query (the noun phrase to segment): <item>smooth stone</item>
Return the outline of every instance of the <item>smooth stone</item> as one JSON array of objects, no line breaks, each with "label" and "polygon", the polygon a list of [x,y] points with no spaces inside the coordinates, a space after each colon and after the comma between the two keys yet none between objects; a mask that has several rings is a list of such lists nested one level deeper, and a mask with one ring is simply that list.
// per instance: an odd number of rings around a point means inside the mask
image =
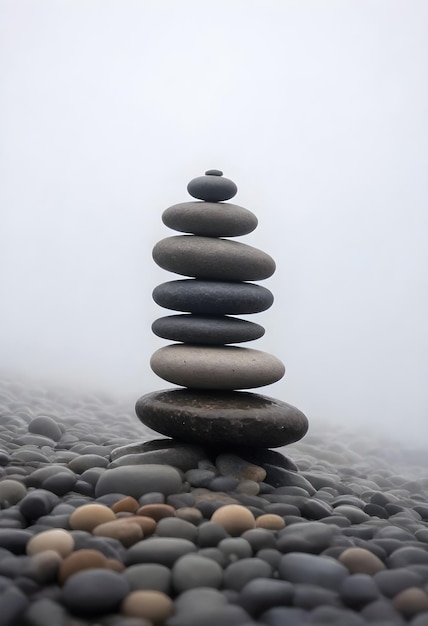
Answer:
[{"label": "smooth stone", "polygon": [[179,235],[163,239],[154,246],[152,255],[155,263],[163,269],[182,275],[208,280],[249,281],[255,281],[267,279],[275,272],[276,266],[275,262],[270,255],[258,249],[243,243],[218,238],[202,237],[191,235]]},{"label": "smooth stone", "polygon": [[275,606],[282,606],[291,604],[293,596],[293,587],[289,582],[267,578],[258,578],[250,581],[241,589],[238,599],[239,604],[250,614],[257,616]]},{"label": "smooth stone", "polygon": [[115,612],[119,607],[121,602],[129,592],[129,585],[125,578],[119,573],[106,569],[92,569],[79,572],[68,578],[64,585],[62,593],[62,599],[67,608],[74,613],[88,615],[95,615],[100,613]]},{"label": "smooth stone", "polygon": [[41,598],[31,604],[25,614],[25,624],[29,626],[46,626],[50,624],[55,624],[55,626],[68,626],[69,622],[65,608],[53,600],[48,598]]},{"label": "smooth stone", "polygon": [[415,564],[428,564],[428,552],[424,549],[412,546],[404,546],[392,552],[387,559],[387,564],[389,568],[400,568]]},{"label": "smooth stone", "polygon": [[[128,594],[121,604],[121,613],[127,616],[132,617],[139,618],[148,624],[164,624],[167,619],[174,613],[174,605],[172,599],[162,592],[155,590],[136,590]],[[122,626],[120,623],[116,626]]]},{"label": "smooth stone", "polygon": [[179,558],[175,563],[172,569],[172,582],[174,590],[178,594],[193,588],[201,587],[220,588],[223,582],[223,570],[221,566],[213,560],[206,557],[195,554],[188,554]]},{"label": "smooth stone", "polygon": [[246,389],[264,386],[278,381],[284,376],[285,368],[282,362],[274,356],[262,351],[252,349],[232,346],[198,346],[183,344],[173,344],[159,349],[151,356],[150,365],[153,371],[160,377],[169,382],[194,389],[216,389],[223,390]]},{"label": "smooth stone", "polygon": [[170,594],[171,588],[171,571],[167,566],[154,563],[144,563],[129,566],[124,570],[123,577],[127,580],[132,591],[143,589],[155,590]]},{"label": "smooth stone", "polygon": [[16,504],[18,502],[23,499],[27,492],[26,487],[20,482],[16,480],[10,479],[6,479],[1,481],[0,482],[0,502],[7,502],[12,505]]},{"label": "smooth stone", "polygon": [[219,626],[219,624],[227,624],[227,626],[252,626],[248,613],[238,606],[227,604],[228,605],[214,607],[210,606],[201,606],[199,610],[193,609],[187,613],[179,613],[168,619],[167,626],[202,626]]},{"label": "smooth stone", "polygon": [[278,400],[261,395],[244,392],[214,392],[183,389],[172,389],[147,394],[139,399],[136,404],[136,413],[140,420],[152,429],[179,440],[208,445],[226,444],[231,445],[263,447],[277,447],[297,441],[304,436],[308,428],[308,421],[304,414],[294,407]]},{"label": "smooth stone", "polygon": [[186,539],[166,537],[151,537],[138,542],[128,549],[125,558],[125,562],[126,566],[143,563],[157,563],[171,568],[179,558],[185,555],[196,551],[196,547],[194,543]]},{"label": "smooth stone", "polygon": [[42,483],[41,488],[51,492],[58,496],[62,496],[72,490],[77,481],[77,476],[68,474],[61,472],[57,474],[48,478]]},{"label": "smooth stone", "polygon": [[263,578],[271,578],[273,573],[272,567],[265,561],[257,557],[251,558],[244,558],[228,565],[224,571],[224,588],[231,589],[240,592],[251,580]]},{"label": "smooth stone", "polygon": [[193,202],[178,203],[166,209],[162,215],[162,221],[167,227],[180,232],[189,233],[200,236],[215,237],[233,237],[245,235],[255,230],[258,223],[257,217],[249,210],[237,205],[225,203],[220,204],[216,202]]},{"label": "smooth stone", "polygon": [[95,493],[96,497],[111,493],[119,493],[137,498],[137,499],[146,493],[157,491],[167,495],[182,491],[182,483],[180,474],[175,468],[168,466],[156,464],[146,464],[148,465],[125,466],[107,470],[100,476],[95,488]]},{"label": "smooth stone", "polygon": [[311,610],[321,606],[341,606],[339,595],[336,590],[327,589],[313,584],[299,583],[294,585],[293,605],[306,610]]},{"label": "smooth stone", "polygon": [[[217,317],[229,314],[234,315],[259,313],[268,309],[272,305],[274,298],[272,293],[266,288],[255,284],[242,282],[232,282],[212,280],[185,279],[171,281],[160,284],[153,291],[152,295],[155,302],[164,308],[212,317],[196,322],[202,330],[202,334],[206,336],[209,330],[208,323],[218,333],[226,324],[224,320],[216,321]],[[229,328],[228,333],[232,333],[233,318],[225,318]],[[188,326],[193,324],[193,319],[186,316],[184,323]],[[239,324],[235,324],[236,329],[241,326]],[[168,324],[170,318],[166,318]],[[194,339],[191,343],[197,343]],[[183,324],[182,318],[179,323]]]},{"label": "smooth stone", "polygon": [[330,546],[335,534],[335,529],[330,526],[317,521],[311,521],[287,526],[279,532],[277,542],[278,549],[283,553],[298,552],[315,554],[319,554],[324,550]]},{"label": "smooth stone", "polygon": [[342,601],[348,606],[357,610],[359,610],[364,606],[379,599],[381,594],[375,578],[366,574],[359,573],[348,576],[343,582],[339,590]]},{"label": "smooth stone", "polygon": [[203,447],[183,443],[170,439],[158,439],[142,443],[134,443],[114,449],[111,453],[112,462],[109,467],[125,465],[132,465],[141,463],[146,464],[148,463],[174,466],[184,472],[196,467],[200,461],[206,460],[207,456],[206,452]]},{"label": "smooth stone", "polygon": [[14,585],[7,588],[0,594],[0,600],[1,612],[0,623],[5,626],[12,626],[19,623],[18,621],[27,609],[30,603],[26,595],[18,588]]},{"label": "smooth stone", "polygon": [[377,586],[385,597],[392,598],[405,589],[412,587],[422,587],[424,582],[422,577],[415,572],[405,567],[388,570],[385,569],[378,572],[372,577]]},{"label": "smooth stone", "polygon": [[244,532],[255,527],[255,520],[254,516],[249,509],[241,505],[229,504],[218,508],[211,517],[211,521],[221,526],[233,537],[239,536]]},{"label": "smooth stone", "polygon": [[157,319],[152,325],[152,330],[155,335],[168,340],[186,343],[221,345],[232,343],[240,343],[255,340],[263,336],[265,331],[261,325],[241,319],[224,316],[204,315],[204,316],[189,314],[191,315],[179,315],[167,316]]},{"label": "smooth stone", "polygon": [[51,439],[54,441],[59,441],[60,437],[61,439],[62,432],[55,420],[50,417],[46,416],[40,416],[31,420],[28,426],[28,431],[31,433],[42,435]]},{"label": "smooth stone", "polygon": [[207,170],[204,176],[200,176],[191,180],[187,186],[187,192],[193,197],[208,202],[218,202],[228,200],[235,196],[237,192],[237,187],[235,183],[229,179],[224,177],[220,170]]},{"label": "smooth stone", "polygon": [[338,560],[348,569],[351,574],[362,573],[370,575],[373,575],[380,571],[385,569],[385,565],[377,556],[367,549],[359,547],[352,547],[347,549],[341,553]]},{"label": "smooth stone", "polygon": [[329,589],[336,590],[348,576],[348,570],[334,558],[299,552],[291,552],[282,556],[278,565],[278,570],[279,576],[283,579],[293,583],[304,583],[316,585]]}]

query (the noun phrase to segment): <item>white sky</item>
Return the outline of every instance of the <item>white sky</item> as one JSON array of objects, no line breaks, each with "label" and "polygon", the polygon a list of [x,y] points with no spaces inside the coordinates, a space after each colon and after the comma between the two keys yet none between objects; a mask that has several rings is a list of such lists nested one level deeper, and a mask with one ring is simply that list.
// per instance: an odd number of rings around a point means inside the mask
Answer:
[{"label": "white sky", "polygon": [[138,395],[169,385],[149,371],[150,353],[166,343],[150,334],[151,321],[168,313],[150,301],[154,285],[178,277],[158,269],[151,260],[151,249],[158,239],[174,234],[161,224],[161,212],[170,205],[187,200],[186,183],[209,168],[220,168],[240,189],[233,201],[257,213],[260,227],[242,240],[271,254],[277,262],[277,273],[262,284],[272,290],[276,300],[271,310],[251,318],[265,326],[267,335],[250,346],[273,353],[284,361],[288,371],[282,382],[260,390],[304,409],[312,423],[325,417],[382,428],[404,438],[417,434],[420,443],[428,433],[428,211],[428,36],[428,3],[424,0],[219,0],[212,2],[197,0],[0,0],[0,369],[21,375]]}]

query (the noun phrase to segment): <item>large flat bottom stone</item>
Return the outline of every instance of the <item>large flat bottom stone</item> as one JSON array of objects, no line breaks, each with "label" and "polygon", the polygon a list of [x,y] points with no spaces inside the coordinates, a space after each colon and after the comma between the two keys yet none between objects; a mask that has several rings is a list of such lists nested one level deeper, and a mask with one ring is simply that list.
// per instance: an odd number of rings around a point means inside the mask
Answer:
[{"label": "large flat bottom stone", "polygon": [[300,410],[282,401],[255,393],[235,391],[215,391],[184,389],[169,389],[145,394],[136,402],[136,413],[141,421],[155,431],[184,442],[215,446],[220,444],[267,448],[277,447],[298,441],[305,435],[308,429],[308,420]]}]

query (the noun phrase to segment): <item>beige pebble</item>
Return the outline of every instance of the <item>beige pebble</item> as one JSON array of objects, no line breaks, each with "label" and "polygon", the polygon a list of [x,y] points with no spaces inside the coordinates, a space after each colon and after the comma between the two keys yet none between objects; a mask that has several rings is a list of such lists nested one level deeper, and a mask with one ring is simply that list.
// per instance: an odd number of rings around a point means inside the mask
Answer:
[{"label": "beige pebble", "polygon": [[175,510],[172,506],[165,504],[147,504],[140,507],[137,511],[137,515],[149,517],[157,521],[166,517],[171,517],[175,516]]},{"label": "beige pebble", "polygon": [[122,562],[116,559],[107,559],[106,563],[106,567],[113,570],[118,572],[122,572],[127,567]]},{"label": "beige pebble", "polygon": [[35,535],[28,541],[26,549],[28,555],[32,555],[47,550],[54,550],[62,557],[68,556],[73,550],[75,543],[73,536],[66,530],[62,529],[54,529],[43,531]]},{"label": "beige pebble", "polygon": [[351,574],[360,573],[371,575],[373,575],[379,571],[386,569],[384,563],[373,553],[366,549],[358,547],[352,547],[347,549],[341,553],[338,559],[344,566],[346,566]]},{"label": "beige pebble", "polygon": [[81,549],[72,553],[63,560],[59,567],[58,578],[59,584],[64,584],[69,577],[79,571],[87,569],[99,568],[103,568],[107,567],[107,558],[100,551],[92,549]]},{"label": "beige pebble", "polygon": [[71,515],[69,519],[70,527],[74,530],[84,530],[90,532],[97,526],[103,523],[116,520],[115,513],[107,506],[100,504],[89,504],[87,505],[83,505],[77,508]]},{"label": "beige pebble", "polygon": [[199,523],[203,520],[203,516],[201,512],[197,508],[193,507],[181,507],[176,510],[175,514],[177,518],[187,521],[195,525],[199,525]]},{"label": "beige pebble", "polygon": [[255,524],[257,528],[262,528],[270,530],[280,530],[285,527],[285,523],[283,518],[276,514],[265,514],[256,518]]},{"label": "beige pebble", "polygon": [[421,612],[428,612],[428,597],[426,593],[423,589],[415,587],[411,587],[400,592],[393,600],[393,604],[396,610],[402,613],[408,619]]},{"label": "beige pebble", "polygon": [[137,524],[142,528],[143,534],[145,538],[151,535],[155,532],[157,526],[157,522],[153,518],[145,516],[136,515],[124,518],[120,518],[122,523],[129,523],[133,524],[133,523]]},{"label": "beige pebble", "polygon": [[139,507],[139,504],[137,500],[130,496],[128,496],[114,503],[111,508],[114,513],[120,513],[124,512],[135,513]]},{"label": "beige pebble", "polygon": [[123,601],[121,607],[121,611],[124,615],[132,617],[142,618],[151,622],[155,625],[163,624],[174,612],[174,605],[171,599],[163,592],[152,590],[137,590],[128,594]]},{"label": "beige pebble", "polygon": [[226,531],[232,536],[238,536],[247,530],[255,528],[255,518],[251,511],[242,505],[229,504],[218,508],[211,517],[211,521],[216,523],[225,528]]},{"label": "beige pebble", "polygon": [[103,523],[95,527],[92,532],[93,535],[113,538],[119,540],[125,547],[129,547],[144,538],[144,534],[141,526],[136,523],[130,523],[121,519]]}]

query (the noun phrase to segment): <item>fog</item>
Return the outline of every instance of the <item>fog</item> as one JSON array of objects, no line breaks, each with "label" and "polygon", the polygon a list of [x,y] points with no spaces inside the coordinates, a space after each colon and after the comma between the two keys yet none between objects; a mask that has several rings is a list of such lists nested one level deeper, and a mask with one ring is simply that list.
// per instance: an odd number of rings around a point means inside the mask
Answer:
[{"label": "fog", "polygon": [[260,226],[242,240],[269,253],[277,261],[277,273],[264,283],[276,296],[272,309],[250,318],[266,327],[265,337],[248,345],[274,354],[286,364],[286,377],[260,391],[294,404],[306,413],[312,425],[326,418],[422,442],[428,433],[428,301],[427,294],[428,254],[428,75],[428,4],[423,0],[218,0],[214,3],[193,0],[0,0],[0,368],[3,374],[80,389],[93,388],[131,396],[170,386],[152,373],[148,362],[153,351],[167,343],[151,334],[151,321],[167,313],[150,300],[154,286],[179,277],[155,267],[150,250],[159,239],[174,234],[160,222],[163,209],[188,199],[187,182],[210,168],[219,168],[239,186],[234,202],[257,213]]}]

